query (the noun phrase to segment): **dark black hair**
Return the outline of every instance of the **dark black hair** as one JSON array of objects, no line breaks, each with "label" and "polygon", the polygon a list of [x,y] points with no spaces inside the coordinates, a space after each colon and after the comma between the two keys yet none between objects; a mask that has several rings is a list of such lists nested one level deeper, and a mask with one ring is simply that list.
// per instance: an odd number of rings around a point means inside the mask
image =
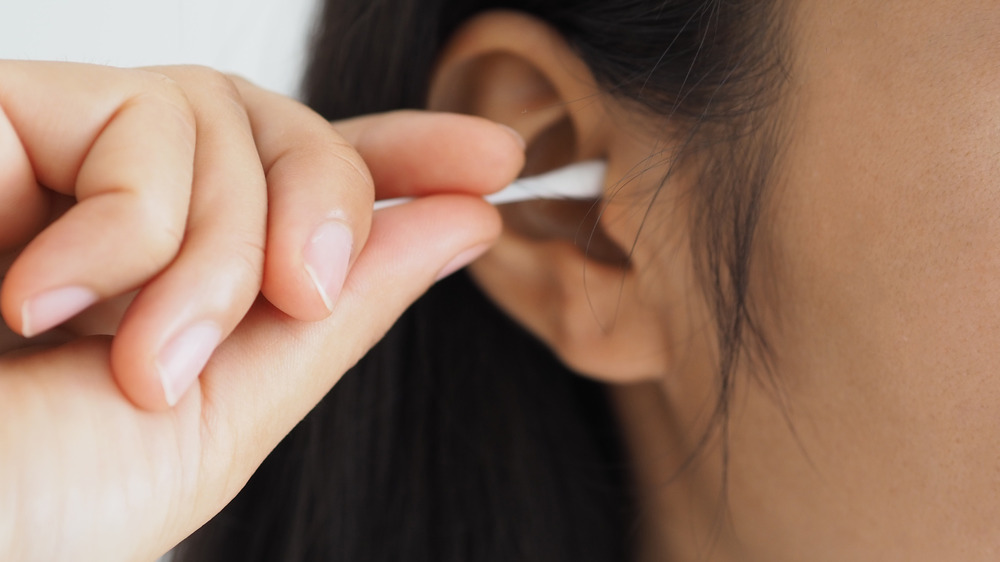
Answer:
[{"label": "dark black hair", "polygon": [[[383,340],[276,449],[233,502],[183,546],[177,560],[298,560],[479,562],[496,560],[619,561],[630,559],[636,515],[616,419],[600,386],[570,373],[543,347],[484,298],[465,275],[459,274],[439,284],[411,308]],[[560,30],[614,98],[664,118],[681,148],[668,156],[672,164],[699,161],[699,180],[692,189],[692,247],[707,300],[715,314],[718,335],[719,391],[717,418],[725,420],[736,364],[751,350],[765,349],[748,300],[757,227],[780,138],[775,109],[781,82],[783,54],[777,0],[328,0],[305,84],[307,103],[329,119],[424,105],[432,67],[443,44],[461,22],[486,9],[505,8],[534,14]]]}]

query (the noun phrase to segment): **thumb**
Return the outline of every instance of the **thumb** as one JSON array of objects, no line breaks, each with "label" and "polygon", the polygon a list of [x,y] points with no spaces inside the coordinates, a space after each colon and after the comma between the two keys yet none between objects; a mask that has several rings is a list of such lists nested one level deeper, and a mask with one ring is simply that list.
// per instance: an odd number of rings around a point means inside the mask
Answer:
[{"label": "thumb", "polygon": [[[207,501],[205,521],[235,495],[270,450],[309,412],[351,366],[376,343],[409,305],[439,279],[483,253],[499,234],[501,227],[498,211],[478,197],[459,195],[435,195],[379,211],[374,216],[370,237],[351,271],[334,313],[324,321],[312,322],[295,321],[261,299],[241,324],[217,351],[200,379],[201,416],[203,437],[212,441],[202,443],[202,470],[199,479],[200,499]],[[198,398],[197,388],[178,404],[180,411],[188,410]],[[205,498],[219,492],[223,497]]]}]

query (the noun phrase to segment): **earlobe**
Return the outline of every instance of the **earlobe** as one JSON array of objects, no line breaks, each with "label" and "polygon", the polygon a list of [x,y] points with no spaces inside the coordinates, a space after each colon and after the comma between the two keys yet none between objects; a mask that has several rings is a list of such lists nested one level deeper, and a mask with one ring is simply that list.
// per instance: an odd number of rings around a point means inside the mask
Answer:
[{"label": "earlobe", "polygon": [[[663,372],[669,347],[656,308],[644,302],[635,281],[639,273],[630,259],[628,227],[614,233],[616,225],[607,223],[604,202],[535,201],[503,207],[504,232],[495,248],[469,269],[483,290],[502,308],[552,348],[567,365],[581,373],[610,382],[632,382],[657,378]],[[509,12],[488,12],[469,21],[455,34],[439,60],[429,95],[429,109],[479,115],[514,128],[527,140],[525,175],[535,175],[582,160],[608,159],[611,171],[615,169],[614,127],[591,73],[558,32],[535,17]]]}]

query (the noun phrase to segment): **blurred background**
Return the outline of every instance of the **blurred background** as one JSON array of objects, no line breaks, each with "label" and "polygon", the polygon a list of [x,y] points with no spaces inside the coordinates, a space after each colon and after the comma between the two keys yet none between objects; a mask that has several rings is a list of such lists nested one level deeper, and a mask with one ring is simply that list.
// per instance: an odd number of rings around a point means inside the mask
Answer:
[{"label": "blurred background", "polygon": [[260,85],[287,95],[296,95],[314,15],[320,4],[317,0],[6,0],[0,3],[0,58],[76,61],[119,66],[139,66],[157,64],[201,64],[240,75]]}]

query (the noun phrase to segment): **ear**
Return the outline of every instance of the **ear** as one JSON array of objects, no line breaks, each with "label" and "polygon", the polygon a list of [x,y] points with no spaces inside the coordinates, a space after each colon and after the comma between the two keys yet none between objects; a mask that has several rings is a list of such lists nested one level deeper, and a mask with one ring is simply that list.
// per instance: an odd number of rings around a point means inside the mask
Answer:
[{"label": "ear", "polygon": [[[624,383],[659,378],[671,367],[670,322],[664,322],[664,296],[639,284],[645,268],[643,253],[634,251],[643,213],[644,197],[622,197],[616,190],[615,203],[538,201],[503,206],[505,230],[495,248],[469,268],[478,283],[504,310],[547,344],[572,369],[603,381]],[[429,98],[429,109],[479,115],[515,128],[527,141],[526,175],[533,175],[577,161],[599,158],[608,160],[607,190],[622,188],[618,181],[650,154],[651,148],[635,141],[635,131],[625,131],[610,111],[609,98],[598,89],[591,72],[556,30],[534,17],[512,12],[489,12],[472,19],[457,31],[443,52],[433,78]],[[643,182],[633,178],[627,183],[639,193]]]}]

